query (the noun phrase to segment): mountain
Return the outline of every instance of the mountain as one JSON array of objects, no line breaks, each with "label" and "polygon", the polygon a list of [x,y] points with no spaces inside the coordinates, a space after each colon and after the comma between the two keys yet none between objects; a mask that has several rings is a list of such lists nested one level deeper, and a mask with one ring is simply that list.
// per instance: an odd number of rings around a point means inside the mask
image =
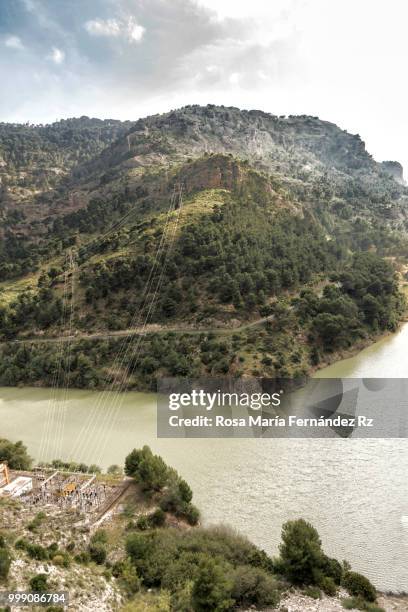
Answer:
[{"label": "mountain", "polygon": [[[78,386],[99,386],[107,382],[140,388],[153,385],[156,378],[163,375],[240,374],[295,377],[384,331],[396,329],[404,308],[391,261],[408,253],[406,242],[408,193],[398,163],[377,163],[366,150],[362,139],[315,117],[278,117],[264,113],[210,105],[186,107],[172,112],[124,123],[83,118],[46,126],[2,126],[0,142],[3,214],[0,259],[1,290],[0,330],[6,342],[2,347],[3,385],[24,382],[50,384],[58,366],[59,337],[69,336],[69,383]],[[16,352],[12,340],[46,336],[50,341],[26,343]],[[127,353],[126,362],[117,363],[117,350]],[[18,369],[16,359],[27,365]]]}]

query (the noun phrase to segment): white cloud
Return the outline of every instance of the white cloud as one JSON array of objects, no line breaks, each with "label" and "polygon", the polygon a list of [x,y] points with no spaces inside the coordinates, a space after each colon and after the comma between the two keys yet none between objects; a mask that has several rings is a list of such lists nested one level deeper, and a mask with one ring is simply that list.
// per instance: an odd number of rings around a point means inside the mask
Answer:
[{"label": "white cloud", "polygon": [[146,29],[142,26],[141,26],[132,20],[129,20],[133,23],[129,22],[128,27],[128,33],[130,40],[137,42],[141,40],[144,34],[145,30]]},{"label": "white cloud", "polygon": [[51,61],[53,61],[56,65],[62,64],[65,58],[65,53],[61,50],[55,47],[53,47],[51,52],[48,57]]},{"label": "white cloud", "polygon": [[120,25],[118,21],[114,19],[103,20],[99,19],[91,20],[85,23],[85,29],[92,35],[98,36],[102,36],[115,37],[121,35],[121,29]]},{"label": "white cloud", "polygon": [[11,35],[6,38],[5,43],[6,47],[13,49],[20,50],[22,50],[24,47],[21,40],[18,36]]},{"label": "white cloud", "polygon": [[142,38],[146,29],[137,22],[133,17],[129,17],[127,20],[107,19],[108,20],[96,19],[87,21],[84,26],[88,33],[95,36],[115,37],[116,38],[121,37],[125,39],[129,42],[139,42]]}]

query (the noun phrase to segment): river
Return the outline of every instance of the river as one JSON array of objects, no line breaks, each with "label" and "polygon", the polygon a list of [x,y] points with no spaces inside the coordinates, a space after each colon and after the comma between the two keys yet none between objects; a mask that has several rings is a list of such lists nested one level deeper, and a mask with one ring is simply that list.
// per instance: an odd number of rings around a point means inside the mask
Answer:
[{"label": "river", "polygon": [[[22,439],[35,459],[73,458],[106,466],[122,462],[132,448],[148,444],[185,477],[192,487],[205,524],[226,523],[239,530],[271,554],[277,553],[282,523],[291,518],[303,517],[316,525],[328,554],[350,561],[354,569],[367,575],[380,590],[408,591],[408,442],[404,440],[218,439],[156,439],[156,407],[154,394],[130,393],[122,395],[115,414],[111,414],[112,396],[90,391],[72,390],[54,397],[52,390],[27,388],[0,388],[0,435],[14,441]],[[408,377],[408,323],[397,334],[384,338],[352,358],[334,364],[318,373],[318,377]],[[44,423],[48,423],[45,436]]]}]

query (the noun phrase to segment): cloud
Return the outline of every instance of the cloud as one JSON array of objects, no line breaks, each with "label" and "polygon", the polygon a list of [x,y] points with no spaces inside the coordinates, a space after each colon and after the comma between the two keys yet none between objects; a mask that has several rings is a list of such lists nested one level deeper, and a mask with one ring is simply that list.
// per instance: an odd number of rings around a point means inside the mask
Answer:
[{"label": "cloud", "polygon": [[125,20],[120,21],[117,19],[96,19],[90,20],[85,23],[85,28],[89,34],[96,36],[117,37],[121,37],[131,42],[139,42],[142,38],[146,29],[137,22],[131,15]]},{"label": "cloud", "polygon": [[21,40],[18,36],[11,35],[6,38],[4,43],[6,47],[11,48],[9,49],[23,50],[24,46]]},{"label": "cloud", "polygon": [[65,53],[57,47],[53,47],[51,52],[47,57],[53,62],[58,65],[63,63],[65,58]]},{"label": "cloud", "polygon": [[85,23],[85,29],[91,34],[97,36],[119,36],[121,33],[121,28],[117,20],[113,19],[103,20],[97,19],[93,19],[95,20],[90,20]]},{"label": "cloud", "polygon": [[8,84],[7,95],[0,97],[0,121],[50,121],[64,116],[87,115],[131,119],[191,103],[215,103],[261,109],[278,114],[310,114],[334,121],[349,131],[361,133],[373,153],[382,158],[407,158],[405,146],[408,121],[405,106],[407,87],[403,77],[408,49],[408,39],[404,30],[408,17],[408,4],[402,0],[371,0],[369,21],[363,4],[350,0],[278,0],[269,3],[264,0],[110,0],[0,0],[0,79]]}]

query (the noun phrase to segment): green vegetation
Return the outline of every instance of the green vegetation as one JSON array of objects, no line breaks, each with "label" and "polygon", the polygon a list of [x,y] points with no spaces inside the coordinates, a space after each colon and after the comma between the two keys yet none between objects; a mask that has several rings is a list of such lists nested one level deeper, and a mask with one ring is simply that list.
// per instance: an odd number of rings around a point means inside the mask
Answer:
[{"label": "green vegetation", "polygon": [[361,598],[352,597],[350,598],[342,599],[342,605],[344,609],[349,610],[359,610],[369,612],[384,612],[386,611],[382,608]]},{"label": "green vegetation", "polygon": [[[303,589],[304,594],[319,600],[323,594],[335,596],[342,585],[352,597],[343,601],[344,608],[351,609],[351,601],[356,609],[378,612],[375,589],[366,578],[352,571],[346,562],[340,563],[324,553],[318,533],[312,525],[301,519],[283,524],[279,558],[273,559],[243,536],[224,526],[186,528],[187,524],[196,525],[200,516],[192,504],[193,494],[189,484],[148,447],[130,452],[125,461],[125,473],[134,479],[134,500],[102,528],[86,536],[87,530],[78,526],[78,517],[69,512],[57,517],[39,512],[31,516],[29,521],[0,536],[0,579],[9,586],[11,558],[9,547],[14,542],[13,558],[25,558],[38,568],[51,563],[56,567],[49,584],[47,574],[39,573],[26,577],[31,590],[43,592],[53,587],[57,575],[68,576],[71,567],[81,564],[81,573],[92,574],[110,584],[126,602],[124,610],[162,609],[167,612],[203,612],[209,610],[227,611],[237,609],[272,609],[278,606],[282,595],[293,585]],[[2,505],[2,513],[9,509],[9,518],[19,516],[15,500]],[[61,531],[60,521],[65,515],[66,524]],[[25,534],[16,540],[16,532]],[[74,596],[80,585],[77,579]]]},{"label": "green vegetation", "polygon": [[32,590],[32,591],[42,593],[47,592],[48,586],[48,578],[46,574],[42,573],[36,575],[30,579],[30,586]]},{"label": "green vegetation", "polygon": [[4,537],[0,534],[0,583],[6,581],[8,576],[11,564],[11,557],[6,543]]},{"label": "green vegetation", "polygon": [[[331,274],[322,290],[312,285],[292,298],[282,296],[259,308],[257,317],[266,316],[270,319],[256,326],[227,331],[177,332],[153,332],[142,336],[134,335],[127,338],[85,339],[72,340],[69,351],[61,355],[61,342],[25,343],[17,347],[11,342],[0,345],[0,385],[39,384],[54,386],[56,379],[61,384],[79,388],[101,388],[111,384],[119,384],[126,389],[156,389],[156,378],[167,376],[179,377],[218,376],[230,374],[238,377],[244,374],[282,378],[302,378],[328,354],[351,348],[356,342],[365,340],[383,331],[395,331],[405,310],[405,298],[399,290],[393,266],[373,253],[356,254],[352,261]],[[127,356],[126,363],[121,364],[120,373],[112,376],[111,366],[118,352],[125,347]],[[181,302],[187,304],[187,296],[178,296]],[[66,372],[62,381],[60,372],[61,364]],[[28,311],[24,317],[27,322],[30,317]]]},{"label": "green vegetation", "polygon": [[177,517],[185,520],[192,525],[197,525],[199,518],[199,511],[191,504],[192,492],[189,486],[178,474],[173,468],[169,468],[160,456],[154,455],[148,446],[144,446],[141,450],[134,449],[125,459],[125,473],[133,478],[142,485],[143,490],[149,493],[160,493],[159,500],[161,513],[156,513],[148,518],[139,519],[138,527],[144,529],[150,526],[159,526],[164,523],[163,512],[170,512]]},{"label": "green vegetation", "polygon": [[375,589],[368,579],[364,576],[358,573],[349,571],[344,575],[343,583],[348,592],[355,597],[359,597],[370,602],[374,602],[376,599],[376,593]]},{"label": "green vegetation", "polygon": [[6,461],[11,469],[24,470],[29,469],[32,461],[28,454],[25,445],[20,441],[13,443],[5,439],[0,438],[0,461]]}]

